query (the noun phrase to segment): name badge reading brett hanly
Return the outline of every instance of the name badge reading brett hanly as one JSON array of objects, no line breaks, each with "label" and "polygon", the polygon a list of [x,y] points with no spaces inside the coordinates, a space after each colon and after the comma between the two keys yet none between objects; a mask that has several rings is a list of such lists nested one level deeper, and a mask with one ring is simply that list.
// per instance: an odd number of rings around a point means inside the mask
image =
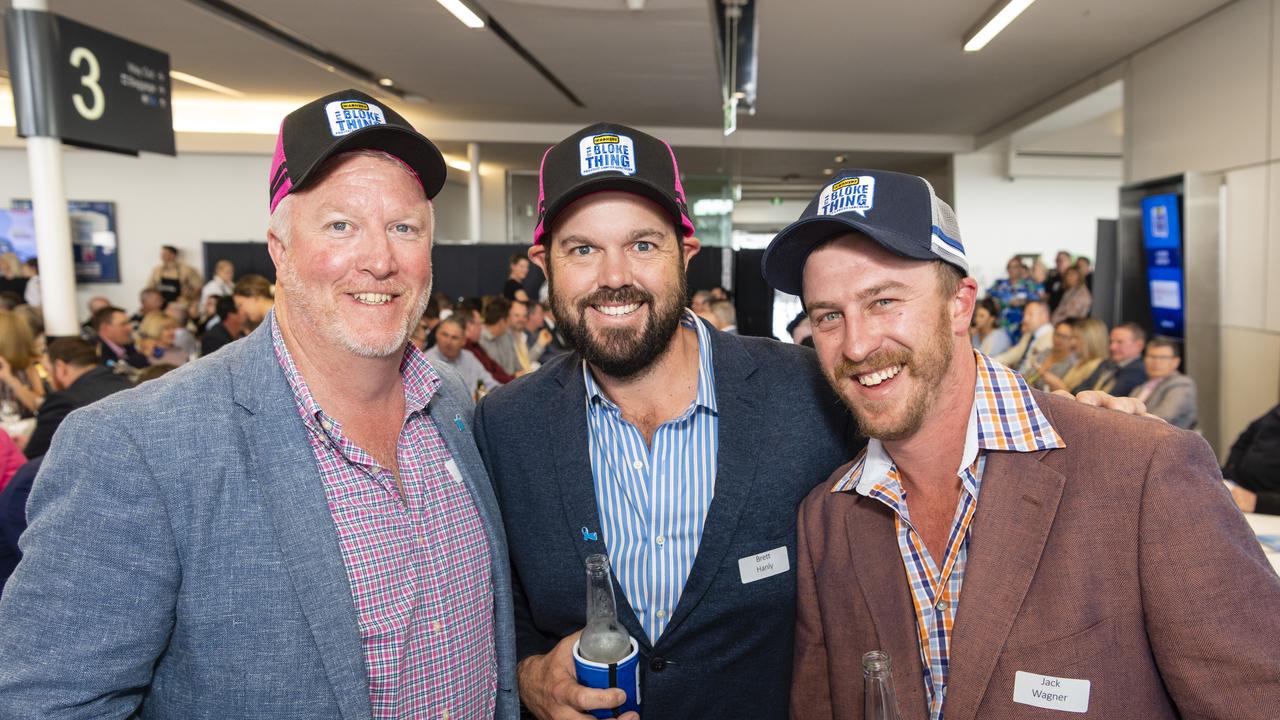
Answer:
[{"label": "name badge reading brett hanly", "polygon": [[790,568],[787,547],[783,546],[765,552],[741,558],[738,562],[740,571],[741,583],[746,584],[787,572]]},{"label": "name badge reading brett hanly", "polygon": [[1075,713],[1085,713],[1088,709],[1091,681],[1082,679],[1062,678],[1021,671],[1015,673],[1015,684],[1013,695],[1014,702],[1049,709]]}]

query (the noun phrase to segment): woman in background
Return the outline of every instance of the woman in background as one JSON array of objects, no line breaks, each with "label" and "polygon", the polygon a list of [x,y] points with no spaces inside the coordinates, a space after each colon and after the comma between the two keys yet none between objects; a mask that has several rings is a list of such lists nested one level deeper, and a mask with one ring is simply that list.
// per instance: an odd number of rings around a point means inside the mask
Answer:
[{"label": "woman in background", "polygon": [[975,309],[971,336],[972,346],[987,356],[993,356],[1003,352],[1013,345],[1008,334],[999,324],[999,309],[994,299],[989,297],[980,301]]},{"label": "woman in background", "polygon": [[1109,337],[1105,323],[1095,318],[1086,318],[1069,321],[1075,334],[1074,351],[1076,362],[1064,374],[1046,373],[1043,379],[1049,391],[1063,390],[1075,392],[1086,388],[1079,388],[1108,356]]},{"label": "woman in background", "polygon": [[22,415],[33,415],[43,401],[44,387],[37,369],[40,353],[36,339],[27,322],[12,311],[0,311],[0,398],[13,400],[18,404]]}]

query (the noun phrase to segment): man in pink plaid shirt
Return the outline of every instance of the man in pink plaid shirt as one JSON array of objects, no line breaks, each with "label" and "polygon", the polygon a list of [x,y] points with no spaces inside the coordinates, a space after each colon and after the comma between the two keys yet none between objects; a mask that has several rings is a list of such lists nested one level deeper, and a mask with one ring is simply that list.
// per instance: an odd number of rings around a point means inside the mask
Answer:
[{"label": "man in pink plaid shirt", "polygon": [[471,394],[451,367],[433,367],[408,340],[430,297],[433,207],[447,171],[438,149],[396,113],[366,94],[349,89],[312,101],[283,121],[269,179],[271,218],[267,243],[279,277],[275,309],[253,334],[170,376],[70,416],[54,441],[31,495],[25,555],[0,604],[0,718],[208,718],[479,719],[517,717],[509,560],[495,496],[471,436]]}]

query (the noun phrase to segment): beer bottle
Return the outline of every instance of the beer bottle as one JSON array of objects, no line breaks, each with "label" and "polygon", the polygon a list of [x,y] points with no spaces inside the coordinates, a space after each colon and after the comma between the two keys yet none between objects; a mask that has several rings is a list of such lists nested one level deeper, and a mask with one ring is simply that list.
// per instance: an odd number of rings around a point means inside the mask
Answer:
[{"label": "beer bottle", "polygon": [[618,620],[608,557],[603,554],[593,554],[586,559],[587,585],[587,600],[586,625],[579,641],[579,652],[584,659],[599,663],[609,664],[621,662],[631,652],[631,638]]},{"label": "beer bottle", "polygon": [[876,650],[865,653],[862,660],[864,675],[864,720],[900,720],[891,673],[889,655],[882,651]]}]

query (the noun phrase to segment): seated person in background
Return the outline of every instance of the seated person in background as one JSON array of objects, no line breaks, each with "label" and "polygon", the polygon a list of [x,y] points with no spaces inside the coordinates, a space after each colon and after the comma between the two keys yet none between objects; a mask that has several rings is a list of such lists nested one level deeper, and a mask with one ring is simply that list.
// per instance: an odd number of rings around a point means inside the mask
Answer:
[{"label": "seated person in background", "polygon": [[459,316],[452,316],[438,323],[436,330],[436,344],[425,352],[426,359],[434,365],[445,364],[452,366],[461,376],[465,386],[473,395],[482,389],[487,392],[499,387],[500,383],[486,370],[474,354],[465,349],[467,320]]},{"label": "seated person in background", "polygon": [[738,334],[738,328],[736,322],[736,312],[733,303],[729,301],[714,301],[710,307],[711,315],[715,318],[714,325],[719,331],[733,334]]},{"label": "seated person in background", "polygon": [[1096,390],[1118,396],[1127,396],[1139,385],[1147,380],[1145,367],[1142,358],[1147,335],[1141,326],[1133,322],[1126,322],[1115,327],[1110,331],[1108,348],[1109,358],[1099,365],[1097,369],[1080,387],[1087,390]]},{"label": "seated person in background", "polygon": [[517,377],[523,370],[515,346],[515,340],[510,325],[510,315],[512,311],[512,302],[504,297],[491,297],[486,299],[483,309],[483,327],[478,341],[489,357],[498,363],[506,373]]},{"label": "seated person in background", "polygon": [[455,315],[461,318],[467,318],[466,331],[466,343],[464,347],[474,355],[488,372],[502,385],[511,382],[515,376],[506,372],[500,364],[490,356],[480,344],[482,334],[484,326],[481,301],[475,300],[468,300],[460,305]]},{"label": "seated person in background", "polygon": [[150,313],[142,319],[139,328],[139,351],[148,358],[151,365],[161,364],[182,365],[189,359],[189,355],[175,344],[176,334],[178,326],[176,321],[163,313]]},{"label": "seated person in background", "polygon": [[786,329],[790,336],[794,344],[803,345],[810,347],[814,346],[812,335],[812,325],[807,313],[801,310],[793,320],[787,324]]},{"label": "seated person in background", "polygon": [[233,297],[239,311],[243,317],[245,325],[244,330],[246,335],[257,328],[274,305],[274,297],[272,284],[268,279],[261,275],[251,273],[243,276],[236,282],[233,292]]},{"label": "seated person in background", "polygon": [[168,303],[164,313],[175,321],[176,327],[174,338],[174,345],[190,357],[197,357],[199,350],[199,339],[196,335],[189,303],[185,300],[178,300]]},{"label": "seated person in background", "polygon": [[1049,320],[1049,312],[1046,304],[1041,301],[1030,301],[1021,310],[1021,338],[1017,340],[1015,345],[1005,352],[993,357],[998,362],[1018,372],[1024,376],[1035,371],[1051,351],[1053,340],[1053,327]]},{"label": "seated person in background", "polygon": [[81,337],[91,343],[97,342],[97,336],[92,324],[92,319],[95,313],[102,309],[111,305],[110,300],[102,296],[94,296],[89,299],[87,303],[88,313],[88,319],[81,326]]},{"label": "seated person in background", "polygon": [[996,356],[1006,351],[1012,346],[1012,342],[1007,332],[998,324],[999,314],[999,309],[994,299],[988,297],[980,301],[975,308],[974,316],[970,332],[972,346],[988,356]]},{"label": "seated person in background", "polygon": [[1067,373],[1076,363],[1076,348],[1077,338],[1075,330],[1070,322],[1054,323],[1053,342],[1051,351],[1034,370],[1023,376],[1028,384],[1041,390],[1052,390],[1045,380],[1046,375],[1056,378]]},{"label": "seated person in background", "polygon": [[23,557],[18,545],[20,536],[27,526],[25,509],[33,481],[40,468],[43,456],[27,462],[20,466],[9,481],[0,492],[0,596],[2,596],[5,584]]},{"label": "seated person in background", "polygon": [[528,315],[525,327],[528,346],[531,360],[544,364],[554,357],[569,352],[566,341],[556,333],[554,317],[548,303],[531,303],[528,308]]},{"label": "seated person in background", "polygon": [[[1028,269],[1019,256],[1014,256],[1007,264],[1008,277],[997,280],[988,290],[987,294],[998,302],[1001,309],[1000,323],[1009,334],[1013,342],[1019,342],[1025,326],[1022,321],[1024,310],[1028,303],[1041,299],[1044,294],[1043,287],[1029,276]],[[1046,323],[1048,320],[1047,305],[1046,307]]]},{"label": "seated person in background", "polygon": [[1244,512],[1280,515],[1280,404],[1250,424],[1234,443],[1222,472],[1225,479],[1231,481],[1231,493],[1238,507]]},{"label": "seated person in background", "polygon": [[1092,297],[1089,288],[1085,286],[1080,271],[1073,267],[1067,269],[1064,275],[1063,280],[1065,291],[1060,302],[1052,314],[1052,319],[1055,323],[1065,320],[1088,317],[1092,305]]},{"label": "seated person in background", "polygon": [[1064,374],[1049,373],[1043,378],[1049,391],[1064,390],[1075,393],[1088,389],[1084,384],[1107,358],[1108,346],[1108,337],[1106,325],[1101,320],[1094,318],[1085,318],[1068,321],[1075,337],[1073,347],[1075,362]]},{"label": "seated person in background", "polygon": [[1179,372],[1181,360],[1181,350],[1178,343],[1168,338],[1157,336],[1147,343],[1144,358],[1145,369],[1148,380],[1133,390],[1130,395],[1145,403],[1149,413],[1163,419],[1176,427],[1194,429],[1197,424],[1196,386],[1193,379]]},{"label": "seated person in background", "polygon": [[44,390],[36,365],[40,358],[36,339],[27,323],[14,311],[0,311],[0,397],[13,400],[20,406],[14,409],[27,417],[35,413],[43,400]]},{"label": "seated person in background", "polygon": [[211,298],[223,296],[231,296],[234,291],[234,279],[235,269],[234,264],[229,260],[223,259],[216,262],[214,268],[214,276],[203,287],[200,292],[199,307],[204,308]]},{"label": "seated person in background", "polygon": [[147,314],[154,312],[163,312],[167,302],[163,294],[158,289],[152,288],[146,288],[140,292],[139,297],[140,306],[138,311],[128,319],[136,328]]},{"label": "seated person in background", "polygon": [[15,474],[27,460],[23,452],[7,432],[0,431],[0,492],[4,489]]},{"label": "seated person in background", "polygon": [[711,292],[708,290],[698,290],[691,295],[690,307],[693,312],[698,315],[702,315],[709,310]]},{"label": "seated person in background", "polygon": [[216,306],[216,312],[219,322],[206,331],[201,341],[201,356],[207,356],[224,346],[245,335],[245,322],[243,314],[239,311],[234,298],[229,296],[215,296]]},{"label": "seated person in background", "polygon": [[93,345],[79,338],[62,338],[50,342],[44,360],[49,371],[52,390],[36,415],[36,425],[26,443],[24,451],[27,458],[35,458],[47,452],[55,431],[71,411],[88,405],[113,393],[133,387],[128,379],[99,364],[96,349]]},{"label": "seated person in background", "polygon": [[149,364],[147,358],[138,352],[133,342],[133,327],[126,312],[119,307],[107,306],[96,311],[90,320],[90,324],[98,340],[99,354],[102,364],[113,368],[118,364],[124,364],[135,369],[146,368]]}]

